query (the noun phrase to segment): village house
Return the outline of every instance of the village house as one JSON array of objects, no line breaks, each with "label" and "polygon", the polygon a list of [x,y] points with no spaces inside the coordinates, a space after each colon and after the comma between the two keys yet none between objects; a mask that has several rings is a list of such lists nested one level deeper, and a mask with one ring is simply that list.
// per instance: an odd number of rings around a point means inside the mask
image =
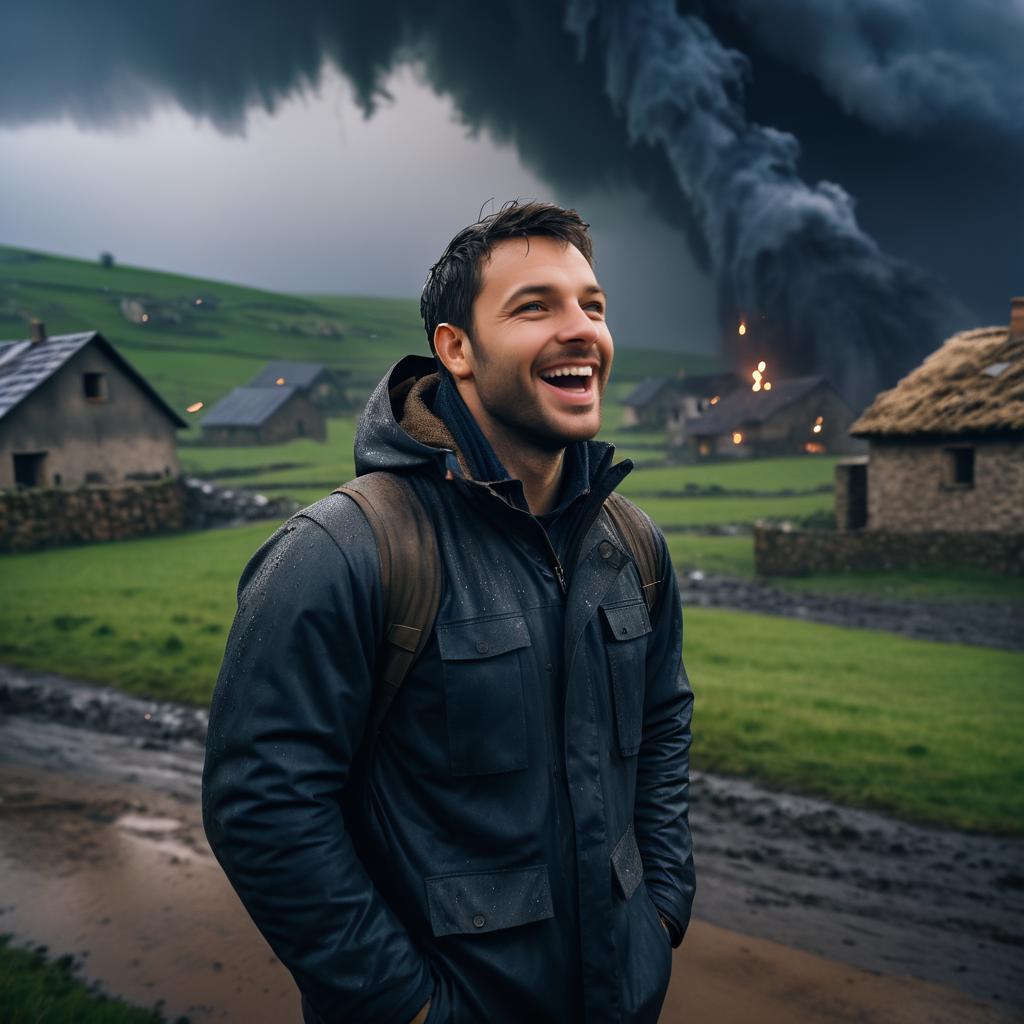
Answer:
[{"label": "village house", "polygon": [[671,379],[655,376],[644,378],[623,400],[622,427],[630,428],[657,430],[663,428],[675,398]]},{"label": "village house", "polygon": [[278,387],[292,387],[304,392],[310,401],[326,414],[341,412],[350,408],[345,381],[348,372],[331,368],[319,363],[281,361],[268,363],[264,369],[246,385],[253,388]]},{"label": "village house", "polygon": [[29,339],[0,342],[0,491],[21,488],[76,488],[86,485],[119,485],[136,481],[175,478],[180,475],[175,432],[187,424],[101,334],[95,331],[47,337],[43,324],[35,322]]},{"label": "village house", "polygon": [[753,387],[740,387],[708,406],[700,416],[687,422],[685,444],[690,455],[696,458],[717,457],[757,457],[808,454],[849,454],[863,447],[847,435],[854,416],[849,405],[823,376],[811,376],[760,383],[760,372]]},{"label": "village house", "polygon": [[201,422],[203,444],[226,446],[266,445],[281,443],[299,438],[308,438],[320,442],[326,441],[326,424],[323,411],[313,403],[304,390],[287,384],[276,384],[266,387],[243,387],[234,389],[208,412]]},{"label": "village house", "polygon": [[677,450],[685,450],[690,427],[705,411],[716,406],[741,386],[740,378],[732,373],[713,374],[685,376],[674,382],[674,398],[669,407],[666,423],[669,448]]},{"label": "village house", "polygon": [[837,519],[840,529],[866,528],[891,531],[1024,532],[1024,297],[1012,300],[1010,327],[979,328],[954,335],[894,388],[881,393],[851,428],[851,434],[869,441],[868,459],[841,466],[837,482]]},{"label": "village house", "polygon": [[868,457],[840,461],[836,470],[836,531],[813,531],[758,524],[754,530],[755,564],[758,574],[787,575],[867,569],[962,567],[1016,575],[1024,575],[1024,297],[1012,300],[1010,326],[975,329],[955,334],[891,390],[883,391],[851,427],[851,433],[869,444]]}]

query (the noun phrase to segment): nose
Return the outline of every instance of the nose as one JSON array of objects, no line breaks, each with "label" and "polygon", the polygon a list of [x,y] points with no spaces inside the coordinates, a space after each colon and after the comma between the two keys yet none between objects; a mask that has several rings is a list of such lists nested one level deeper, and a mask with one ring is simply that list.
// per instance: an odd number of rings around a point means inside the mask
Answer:
[{"label": "nose", "polygon": [[581,343],[591,346],[597,342],[601,327],[601,323],[591,318],[583,308],[576,303],[572,303],[568,307],[563,320],[560,324],[556,337],[557,341],[564,344]]}]

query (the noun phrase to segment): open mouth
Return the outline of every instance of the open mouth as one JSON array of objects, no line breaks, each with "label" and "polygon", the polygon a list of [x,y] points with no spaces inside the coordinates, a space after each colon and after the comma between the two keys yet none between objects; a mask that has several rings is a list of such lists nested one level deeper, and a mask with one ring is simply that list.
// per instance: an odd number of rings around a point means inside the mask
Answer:
[{"label": "open mouth", "polygon": [[539,375],[543,381],[553,387],[563,391],[581,394],[589,393],[592,387],[594,367],[589,366],[569,366],[557,367],[543,372]]}]

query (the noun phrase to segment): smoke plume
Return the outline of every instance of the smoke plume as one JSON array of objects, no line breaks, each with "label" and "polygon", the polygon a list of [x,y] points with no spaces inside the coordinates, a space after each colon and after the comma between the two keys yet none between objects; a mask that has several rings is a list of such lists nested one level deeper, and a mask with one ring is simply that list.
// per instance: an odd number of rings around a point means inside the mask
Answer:
[{"label": "smoke plume", "polygon": [[[85,9],[70,0],[41,0],[6,14],[0,37],[0,124],[69,116],[85,124],[122,124],[170,101],[230,132],[243,132],[248,109],[270,109],[296,91],[315,87],[325,60],[338,65],[371,117],[387,76],[399,64],[415,60],[434,89],[453,97],[468,127],[514,144],[529,167],[564,192],[636,187],[662,216],[686,231],[695,253],[714,275],[724,336],[739,369],[760,358],[771,359],[774,374],[823,372],[854,401],[866,401],[878,386],[891,384],[954,329],[974,322],[948,288],[888,254],[859,226],[851,196],[836,182],[806,183],[799,172],[800,145],[792,134],[750,122],[745,110],[751,63],[708,27],[723,10],[775,55],[814,76],[848,110],[889,132],[982,135],[1021,133],[1020,77],[1007,49],[1020,7],[980,0],[963,13],[922,14],[915,0],[852,0],[842,5],[801,0],[721,0],[704,4],[704,18],[682,12],[674,0],[567,0],[564,7],[541,0],[499,0],[483,6],[457,0],[382,0],[372,5],[311,0],[297,8],[266,0],[124,2],[94,0]],[[973,223],[970,206],[948,209],[949,222]],[[918,170],[891,169],[907,189]],[[968,252],[951,258],[956,269],[977,262]],[[735,331],[741,317],[751,326],[742,339]],[[837,111],[835,137],[845,131]]]}]

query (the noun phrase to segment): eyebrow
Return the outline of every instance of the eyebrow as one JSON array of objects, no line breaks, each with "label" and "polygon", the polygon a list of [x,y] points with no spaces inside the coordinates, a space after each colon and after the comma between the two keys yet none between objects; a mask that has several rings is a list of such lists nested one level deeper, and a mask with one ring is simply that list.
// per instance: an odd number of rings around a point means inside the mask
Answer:
[{"label": "eyebrow", "polygon": [[[551,295],[559,290],[554,286],[547,284],[528,284],[522,286],[512,293],[502,305],[508,306],[527,295]],[[603,289],[597,283],[584,287],[583,292],[588,295],[599,295],[603,298],[607,297]]]}]

